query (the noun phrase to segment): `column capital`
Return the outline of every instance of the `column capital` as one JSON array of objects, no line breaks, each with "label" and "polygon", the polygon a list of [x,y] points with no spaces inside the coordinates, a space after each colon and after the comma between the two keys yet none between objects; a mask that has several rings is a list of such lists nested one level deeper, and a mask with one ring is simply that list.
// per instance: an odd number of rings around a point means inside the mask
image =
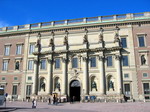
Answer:
[{"label": "column capital", "polygon": [[63,57],[61,58],[63,63],[66,63],[67,62],[67,58]]},{"label": "column capital", "polygon": [[82,58],[84,62],[88,60],[88,57],[84,56]]},{"label": "column capital", "polygon": [[118,60],[120,60],[121,56],[119,55],[115,55],[115,59]]},{"label": "column capital", "polygon": [[48,61],[51,65],[53,62],[54,61],[50,58],[47,58]]},{"label": "column capital", "polygon": [[98,58],[101,62],[102,60],[103,62],[104,56],[98,56]]}]

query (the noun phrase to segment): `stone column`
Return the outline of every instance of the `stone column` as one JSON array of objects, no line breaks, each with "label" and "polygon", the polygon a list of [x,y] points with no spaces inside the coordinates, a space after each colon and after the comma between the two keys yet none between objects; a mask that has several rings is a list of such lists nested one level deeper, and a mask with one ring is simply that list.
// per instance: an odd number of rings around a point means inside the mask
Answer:
[{"label": "stone column", "polygon": [[32,91],[33,95],[37,95],[38,93],[38,66],[39,68],[38,63],[38,59],[34,59],[34,74],[33,78],[34,76],[33,87],[33,93]]},{"label": "stone column", "polygon": [[104,56],[99,56],[99,60],[100,70],[100,94],[103,95],[105,94],[105,89],[106,87],[105,84],[106,86],[105,81],[105,74],[104,61]]},{"label": "stone column", "polygon": [[83,78],[84,78],[83,82],[84,80],[83,84],[84,86],[83,87],[85,96],[86,95],[90,94],[89,93],[89,82],[88,69],[88,57],[86,56],[81,57],[83,58]]},{"label": "stone column", "polygon": [[63,72],[62,81],[62,86],[61,84],[62,88],[62,95],[67,95],[67,57],[63,57],[62,60],[62,68]]},{"label": "stone column", "polygon": [[116,55],[115,59],[116,57],[116,62],[117,76],[117,81],[118,85],[117,83],[118,87],[117,92],[118,94],[122,94],[123,89],[122,86],[122,73],[121,69],[122,71],[121,66],[121,61],[120,63],[121,59],[121,56],[120,55]]},{"label": "stone column", "polygon": [[53,71],[53,62],[52,57],[49,57],[48,60],[48,73],[47,84],[47,88],[46,86],[47,90],[47,94],[52,94],[53,88],[53,73],[52,75]]}]

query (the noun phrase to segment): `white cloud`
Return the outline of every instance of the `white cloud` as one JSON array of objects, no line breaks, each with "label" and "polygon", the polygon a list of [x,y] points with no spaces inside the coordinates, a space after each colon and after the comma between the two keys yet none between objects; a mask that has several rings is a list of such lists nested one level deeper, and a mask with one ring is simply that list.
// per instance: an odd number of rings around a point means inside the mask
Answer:
[{"label": "white cloud", "polygon": [[11,26],[7,23],[8,22],[3,21],[0,20],[0,28],[3,27]]}]

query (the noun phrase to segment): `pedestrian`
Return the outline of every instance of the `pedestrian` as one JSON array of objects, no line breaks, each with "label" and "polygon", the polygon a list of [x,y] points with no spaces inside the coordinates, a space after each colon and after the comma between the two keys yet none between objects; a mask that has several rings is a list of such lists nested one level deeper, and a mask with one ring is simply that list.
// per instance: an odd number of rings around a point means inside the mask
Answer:
[{"label": "pedestrian", "polygon": [[36,100],[34,99],[33,98],[32,104],[32,108],[36,108],[37,104]]},{"label": "pedestrian", "polygon": [[53,100],[53,104],[57,103],[56,102],[56,96],[54,94]]},{"label": "pedestrian", "polygon": [[51,98],[48,99],[49,103],[47,104],[51,104]]}]

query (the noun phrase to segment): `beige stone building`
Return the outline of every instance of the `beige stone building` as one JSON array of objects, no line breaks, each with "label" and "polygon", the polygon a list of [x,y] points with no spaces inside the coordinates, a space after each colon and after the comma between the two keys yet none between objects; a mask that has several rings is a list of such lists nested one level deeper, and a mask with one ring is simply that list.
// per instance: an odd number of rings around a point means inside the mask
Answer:
[{"label": "beige stone building", "polygon": [[[6,92],[8,92],[10,99],[30,99],[34,97],[38,99],[46,99],[53,95],[65,100],[75,97],[75,100],[79,101],[84,99],[87,100],[96,98],[97,100],[110,101],[116,101],[123,98],[124,94],[128,100],[144,100],[145,98],[145,88],[140,85],[141,82],[140,71],[146,69],[138,69],[137,62],[138,55],[136,53],[136,48],[138,47],[135,43],[136,34],[146,34],[148,39],[150,38],[149,33],[143,31],[150,26],[150,12],[143,12],[145,13],[128,14],[96,17],[75,19],[71,20],[57,21],[24,25],[0,28],[0,48],[1,49],[0,60],[1,65],[0,72],[0,85],[6,88]],[[146,81],[149,85],[150,64],[149,51],[150,44],[146,44],[143,49],[147,54],[143,56],[145,60],[141,60],[142,64],[147,66],[147,76]],[[6,47],[15,41],[14,46],[21,42],[22,47],[17,49],[22,49],[20,56],[16,54],[10,54],[5,57],[4,52],[12,51],[16,48]],[[11,68],[13,65],[17,66],[16,61],[17,59],[22,69],[16,70]],[[149,99],[150,90],[149,86],[146,85],[147,94],[146,99]],[[16,76],[17,74],[19,79],[14,82],[11,78]],[[143,45],[143,35],[138,42],[141,45]],[[135,30],[139,27],[144,29],[139,31]],[[15,89],[13,86],[14,84],[18,86]],[[10,60],[15,63],[10,63]],[[6,60],[7,64],[3,62]]]}]

